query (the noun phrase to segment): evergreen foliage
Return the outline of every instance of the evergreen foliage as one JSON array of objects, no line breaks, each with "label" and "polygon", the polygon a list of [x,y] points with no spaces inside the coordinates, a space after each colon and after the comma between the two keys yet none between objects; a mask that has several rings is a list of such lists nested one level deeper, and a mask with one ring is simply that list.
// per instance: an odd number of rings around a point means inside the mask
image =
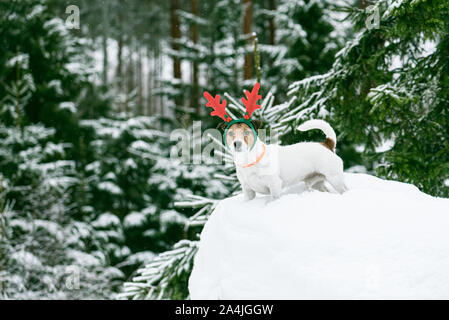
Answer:
[{"label": "evergreen foliage", "polygon": [[[339,132],[339,143],[346,166],[364,163],[368,169],[373,168],[386,177],[414,183],[424,191],[433,194],[447,196],[448,162],[447,157],[447,144],[444,138],[447,134],[447,78],[444,72],[447,68],[444,58],[447,54],[445,42],[447,35],[447,5],[440,0],[429,5],[426,1],[379,1],[377,7],[383,13],[379,29],[365,29],[366,11],[347,8],[354,23],[361,31],[337,53],[332,67],[328,72],[303,79],[292,84],[289,93],[290,98],[286,102],[276,105],[271,104],[257,116],[264,119],[270,129],[279,131],[283,142],[291,143],[303,140],[304,136],[296,133],[295,128],[302,122],[311,118],[326,118]],[[172,292],[180,292],[187,284],[181,280],[186,270],[191,270],[193,255],[190,250],[174,250],[157,256],[154,262],[139,271],[139,275],[131,283],[127,283],[122,297],[152,299],[177,297]],[[203,224],[214,206],[209,206],[198,215]],[[393,140],[392,147],[385,151],[382,143]],[[391,68],[391,62],[396,59],[400,61],[399,65]],[[189,247],[194,248],[196,243],[189,243]],[[428,46],[435,48],[428,53]],[[176,291],[172,286],[180,286]]]},{"label": "evergreen foliage", "polygon": [[[176,154],[180,145],[170,133],[182,126],[193,143],[187,150],[204,149],[211,143],[208,138],[194,143],[196,125],[192,120],[202,120],[202,129],[215,127],[219,121],[208,116],[201,93],[205,90],[224,95],[232,118],[239,118],[244,108],[241,104],[242,90],[253,86],[259,70],[261,77],[262,108],[255,112],[254,118],[261,119],[268,134],[278,132],[281,144],[322,139],[319,133],[299,133],[295,128],[306,119],[319,118],[328,120],[338,134],[337,153],[343,158],[346,170],[371,172],[386,178],[412,183],[430,195],[449,196],[449,120],[448,109],[449,3],[444,0],[378,0],[368,12],[364,7],[369,1],[266,0],[236,1],[232,0],[170,1],[11,0],[0,2],[0,196],[0,297],[16,299],[108,299],[117,297],[139,299],[188,299],[187,283],[198,246],[198,236],[212,211],[221,199],[240,192],[232,162],[217,137],[212,139],[219,149],[214,154],[223,156],[226,162],[218,165],[191,159],[188,163]],[[67,5],[80,7],[81,29],[70,30],[65,23]],[[379,11],[379,27],[366,24],[371,14]],[[174,61],[180,61],[182,77],[176,78],[172,68]],[[252,60],[252,77],[247,77],[245,69],[249,56]],[[243,29],[249,20],[251,29],[247,35]],[[177,26],[180,38],[171,32]],[[275,144],[261,132],[260,137]]]},{"label": "evergreen foliage", "polygon": [[51,141],[56,130],[37,125],[30,125],[23,129],[14,127],[0,127],[0,135],[2,142],[0,159],[1,167],[10,169],[3,171],[2,182],[3,186],[1,194],[2,225],[4,232],[2,239],[2,270],[0,281],[3,286],[1,293],[3,298],[18,299],[39,299],[44,297],[52,299],[110,298],[124,276],[122,272],[109,264],[101,243],[101,236],[87,219],[79,220],[73,219],[73,201],[70,197],[70,190],[77,181],[74,161],[65,160],[65,145],[60,143],[56,144]]},{"label": "evergreen foliage", "polygon": [[449,7],[446,1],[405,1],[379,1],[375,4],[381,15],[379,28],[365,28],[366,13],[362,10],[351,10],[351,17],[360,30],[352,40],[337,54],[333,66],[327,73],[301,80],[291,84],[289,93],[296,101],[276,111],[271,119],[276,123],[275,128],[285,132],[292,132],[297,125],[307,119],[319,117],[327,119],[346,142],[360,149],[368,167],[373,167],[381,176],[415,184],[423,191],[432,195],[447,196],[449,191],[444,183],[448,178],[448,144],[446,140],[449,128],[448,122],[447,89],[449,84],[447,76],[448,36],[448,21]]}]

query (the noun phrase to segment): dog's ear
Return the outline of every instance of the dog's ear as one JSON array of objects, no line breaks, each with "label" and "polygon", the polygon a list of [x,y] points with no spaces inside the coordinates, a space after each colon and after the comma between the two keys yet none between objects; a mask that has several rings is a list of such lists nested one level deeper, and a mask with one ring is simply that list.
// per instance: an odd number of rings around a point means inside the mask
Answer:
[{"label": "dog's ear", "polygon": [[225,130],[228,124],[229,123],[223,122],[222,122],[218,124],[216,128],[219,129],[221,129],[223,131]]},{"label": "dog's ear", "polygon": [[257,119],[258,120],[251,120],[251,122],[255,130],[256,130],[260,129],[262,125],[262,121]]}]

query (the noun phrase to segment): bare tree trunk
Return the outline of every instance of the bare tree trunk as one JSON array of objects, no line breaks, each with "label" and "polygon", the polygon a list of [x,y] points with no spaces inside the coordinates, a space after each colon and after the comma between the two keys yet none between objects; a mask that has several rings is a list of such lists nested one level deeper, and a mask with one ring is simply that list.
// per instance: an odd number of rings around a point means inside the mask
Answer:
[{"label": "bare tree trunk", "polygon": [[[148,94],[149,68],[149,61],[147,58],[147,49],[148,48],[144,47],[140,50],[142,50],[141,55],[141,67],[142,89],[142,115],[145,116],[147,115],[147,110],[148,110],[147,106],[148,100],[147,98]],[[145,72],[146,69],[148,72]]]},{"label": "bare tree trunk", "polygon": [[127,93],[131,93],[135,88],[134,77],[134,63],[133,52],[134,54],[133,47],[134,41],[135,40],[131,39],[128,47],[127,54],[126,72],[126,91]]},{"label": "bare tree trunk", "polygon": [[[243,0],[244,12],[243,30],[243,34],[248,37],[252,36],[251,35],[252,17],[252,0]],[[250,79],[252,78],[253,68],[253,62],[251,53],[249,53],[245,55],[244,62],[244,80]],[[249,44],[251,43],[251,38],[247,40],[248,45]]]},{"label": "bare tree trunk", "polygon": [[137,109],[137,114],[138,116],[142,116],[144,111],[143,98],[143,82],[142,61],[142,49],[137,44],[138,56],[136,69],[137,69],[136,79],[138,91],[137,94],[138,94]]},{"label": "bare tree trunk", "polygon": [[152,94],[153,84],[153,80],[155,65],[153,58],[152,52],[148,49],[147,48],[146,56],[148,63],[147,81],[146,86],[147,84],[147,95],[146,100],[147,98],[146,109],[146,113],[147,117],[152,115],[153,100]]},{"label": "bare tree trunk", "polygon": [[[171,18],[171,27],[172,47],[173,51],[179,51],[179,44],[175,41],[181,37],[180,23],[179,18],[176,12],[179,8],[179,0],[171,0],[170,12]],[[178,79],[182,79],[181,72],[181,65],[179,57],[173,57],[173,74],[174,78]]]},{"label": "bare tree trunk", "polygon": [[173,76],[175,80],[175,84],[174,86],[177,92],[174,98],[175,106],[175,118],[181,123],[187,123],[186,112],[180,108],[183,104],[183,98],[182,94],[180,90],[181,88],[180,83],[182,79],[181,68],[181,63],[180,59],[175,54],[180,50],[180,46],[177,42],[181,37],[180,21],[177,12],[179,8],[179,0],[171,0],[170,12],[171,20],[171,28],[172,48],[174,52],[173,57]]},{"label": "bare tree trunk", "polygon": [[[157,78],[161,79],[162,78],[163,66],[163,56],[160,50],[158,52],[158,71]],[[161,95],[159,95],[159,108],[160,114],[161,116],[165,116],[165,108],[164,97],[161,93]],[[163,81],[159,80],[158,85],[159,89],[161,86]]]},{"label": "bare tree trunk", "polygon": [[[116,83],[116,87],[117,93],[121,93],[122,91],[123,79],[123,48],[124,44],[123,25],[123,19],[122,15],[119,15],[119,34],[118,43],[117,60]],[[119,108],[124,108],[124,106],[119,106]]]},{"label": "bare tree trunk", "polygon": [[129,42],[127,53],[127,61],[125,65],[125,91],[124,91],[127,95],[125,106],[125,112],[127,113],[127,117],[130,116],[132,111],[136,112],[135,111],[130,109],[130,100],[131,94],[134,90],[135,88],[134,77],[134,71],[133,48],[133,40],[132,38]]},{"label": "bare tree trunk", "polygon": [[[194,108],[197,116],[200,116],[199,97],[199,78],[198,74],[199,70],[198,65],[196,58],[196,54],[192,64],[192,88],[191,103],[191,107]],[[191,33],[192,41],[195,46],[198,42],[199,32],[197,23],[193,23],[191,27]],[[198,0],[191,0],[191,12],[195,17],[199,17],[198,6]]]},{"label": "bare tree trunk", "polygon": [[118,63],[116,75],[118,83],[119,83],[118,87],[121,88],[121,81],[123,65],[123,36],[121,33],[119,36],[118,44],[118,48],[117,59]]},{"label": "bare tree trunk", "polygon": [[103,11],[103,35],[102,39],[103,53],[103,85],[106,86],[108,85],[108,59],[107,42],[109,35],[109,7],[108,2],[107,2],[102,5]]}]

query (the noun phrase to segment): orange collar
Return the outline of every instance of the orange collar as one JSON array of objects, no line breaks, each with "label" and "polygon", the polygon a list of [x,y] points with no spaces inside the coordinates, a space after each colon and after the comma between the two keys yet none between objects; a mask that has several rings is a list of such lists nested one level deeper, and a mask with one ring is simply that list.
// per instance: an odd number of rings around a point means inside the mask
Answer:
[{"label": "orange collar", "polygon": [[244,166],[241,167],[243,168],[247,168],[252,166],[256,164],[262,159],[265,154],[266,150],[266,147],[264,143],[263,146],[263,151],[261,155],[257,158],[255,162],[253,162]]}]

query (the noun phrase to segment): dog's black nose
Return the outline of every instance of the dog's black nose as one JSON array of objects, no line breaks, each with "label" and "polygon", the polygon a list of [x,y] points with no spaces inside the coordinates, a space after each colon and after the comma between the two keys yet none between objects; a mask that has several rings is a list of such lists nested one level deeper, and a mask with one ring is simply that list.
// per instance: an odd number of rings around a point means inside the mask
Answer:
[{"label": "dog's black nose", "polygon": [[242,142],[240,141],[234,141],[234,147],[236,151],[240,151],[240,150],[242,146]]}]

